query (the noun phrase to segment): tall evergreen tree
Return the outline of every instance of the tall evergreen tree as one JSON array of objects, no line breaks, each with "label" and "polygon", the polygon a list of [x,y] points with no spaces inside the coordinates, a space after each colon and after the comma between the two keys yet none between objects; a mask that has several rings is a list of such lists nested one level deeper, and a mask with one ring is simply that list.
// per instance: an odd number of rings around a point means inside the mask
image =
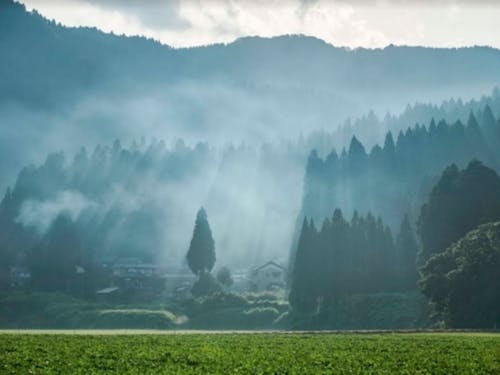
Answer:
[{"label": "tall evergreen tree", "polygon": [[304,218],[298,243],[295,259],[295,263],[292,270],[291,286],[289,300],[292,307],[297,311],[303,313],[309,313],[314,312],[317,308],[317,303],[316,292],[314,286],[313,279],[317,277],[317,273],[313,269],[315,241],[316,231],[313,223]]},{"label": "tall evergreen tree", "polygon": [[81,267],[86,266],[85,256],[82,242],[76,226],[69,216],[65,214],[61,214],[55,219],[47,233],[44,237],[34,248],[29,261],[33,284],[36,289],[52,291],[69,291],[70,283],[76,278],[77,266]]},{"label": "tall evergreen tree", "polygon": [[[331,219],[325,220],[320,231],[316,230],[313,222],[304,219],[299,239],[291,280],[290,302],[294,310],[304,313],[320,312],[318,323],[322,324],[326,322],[335,323],[335,312],[346,297],[355,293],[389,292],[397,290],[397,280],[396,269],[398,260],[395,251],[394,242],[389,227],[385,226],[380,218],[377,219],[370,213],[363,217],[355,213],[350,225],[344,218],[340,209],[336,209]],[[330,318],[324,315],[331,314]]]},{"label": "tall evergreen tree", "polygon": [[199,275],[205,272],[210,272],[214,266],[216,258],[215,251],[215,246],[210,227],[208,222],[207,215],[204,208],[200,208],[197,214],[193,234],[187,255],[188,264],[191,270],[194,274]]},{"label": "tall evergreen tree", "polygon": [[474,160],[469,163],[467,167],[461,171],[453,164],[443,172],[440,180],[432,190],[427,203],[423,205],[418,222],[418,229],[422,244],[422,248],[419,257],[419,264],[423,265],[433,254],[440,253],[470,230],[481,224],[493,221],[500,220],[500,177],[491,169],[485,166],[481,162]]},{"label": "tall evergreen tree", "polygon": [[396,246],[398,265],[399,286],[404,290],[413,290],[417,288],[418,273],[416,266],[416,261],[418,250],[418,245],[407,214],[406,214],[402,220],[399,232],[396,241]]}]

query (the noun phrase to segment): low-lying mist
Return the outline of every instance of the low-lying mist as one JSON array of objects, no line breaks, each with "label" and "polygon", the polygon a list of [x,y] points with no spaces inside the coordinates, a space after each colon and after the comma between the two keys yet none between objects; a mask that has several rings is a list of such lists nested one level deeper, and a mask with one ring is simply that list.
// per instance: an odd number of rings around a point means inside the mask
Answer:
[{"label": "low-lying mist", "polygon": [[285,148],[239,146],[217,151],[203,143],[188,147],[181,140],[168,147],[161,141],[139,144],[135,142],[129,147],[123,148],[117,140],[112,147],[98,146],[89,156],[84,148],[71,159],[61,153],[51,154],[41,166],[25,168],[20,174],[11,195],[18,206],[16,221],[41,236],[60,213],[68,214],[79,226],[86,248],[102,261],[125,257],[135,257],[162,263],[174,268],[182,268],[193,228],[197,210],[202,206],[206,208],[216,244],[218,265],[227,265],[234,268],[243,268],[272,259],[286,260],[290,246],[294,221],[298,213],[302,189],[303,165],[296,155],[290,155]]}]

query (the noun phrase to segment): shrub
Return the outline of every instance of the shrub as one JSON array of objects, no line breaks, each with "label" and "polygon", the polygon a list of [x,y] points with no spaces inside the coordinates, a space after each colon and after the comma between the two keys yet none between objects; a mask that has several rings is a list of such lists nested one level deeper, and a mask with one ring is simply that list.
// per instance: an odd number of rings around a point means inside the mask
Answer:
[{"label": "shrub", "polygon": [[220,292],[210,296],[203,298],[200,307],[204,310],[209,310],[221,308],[237,307],[242,308],[247,307],[248,303],[246,299],[242,296],[238,294],[234,293],[228,293]]},{"label": "shrub", "polygon": [[231,273],[228,267],[221,267],[217,273],[217,280],[223,285],[227,287],[231,286],[232,285],[234,281],[233,281]]},{"label": "shrub", "polygon": [[228,329],[243,329],[246,327],[244,310],[240,308],[236,308],[227,308],[203,312],[195,316],[190,317],[189,326],[196,329],[217,329],[221,330]]},{"label": "shrub", "polygon": [[196,281],[193,285],[191,292],[195,297],[209,296],[222,291],[222,287],[218,281],[213,277],[213,275],[208,272],[203,272]]}]

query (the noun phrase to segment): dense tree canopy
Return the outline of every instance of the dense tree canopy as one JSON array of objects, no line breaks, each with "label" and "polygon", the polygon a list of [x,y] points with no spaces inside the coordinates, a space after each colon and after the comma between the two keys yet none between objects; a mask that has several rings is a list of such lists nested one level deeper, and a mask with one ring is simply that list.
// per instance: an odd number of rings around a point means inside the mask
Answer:
[{"label": "dense tree canopy", "polygon": [[448,326],[456,328],[498,328],[500,324],[500,222],[481,225],[442,252],[431,257],[421,270],[422,276],[420,283],[423,293],[428,296],[433,303],[437,316],[443,320]]},{"label": "dense tree canopy", "polygon": [[416,246],[407,217],[402,224],[396,247],[390,229],[379,219],[368,213],[365,217],[354,214],[350,222],[345,220],[340,209],[336,209],[332,217],[325,219],[320,230],[317,230],[312,220],[304,219],[299,237],[297,250],[291,273],[290,303],[296,311],[303,313],[315,313],[345,297],[354,294],[398,291],[416,289],[415,266]]},{"label": "dense tree canopy", "polygon": [[32,278],[33,287],[40,290],[59,291],[69,291],[70,284],[78,275],[78,270],[84,270],[89,268],[87,258],[77,228],[69,216],[62,214],[55,219],[47,233],[41,241],[35,246],[30,257],[29,261]]},{"label": "dense tree canopy", "polygon": [[[170,215],[177,197],[168,189],[196,176],[203,178],[206,165],[212,161],[214,156],[207,144],[198,144],[191,148],[180,141],[170,148],[162,142],[155,141],[148,144],[142,139],[139,143],[135,141],[128,147],[123,147],[118,140],[111,146],[97,145],[90,153],[83,147],[70,159],[63,153],[53,153],[48,155],[44,163],[39,166],[29,166],[22,169],[12,189],[8,189],[0,204],[0,256],[10,265],[22,265],[26,263],[26,256],[46,232],[57,215],[64,211],[70,212],[78,229],[81,240],[86,248],[93,249],[96,262],[124,257],[135,257],[148,262],[158,259],[165,250],[165,229],[161,225],[170,225]],[[165,193],[160,197],[159,190]]]},{"label": "dense tree canopy", "polygon": [[417,125],[399,133],[395,142],[392,133],[387,133],[383,146],[375,146],[368,154],[358,138],[353,137],[349,147],[341,152],[340,157],[334,150],[323,159],[316,150],[312,151],[308,159],[306,169],[301,217],[306,216],[320,220],[336,207],[340,207],[346,213],[350,215],[355,210],[366,212],[370,211],[382,216],[391,227],[396,229],[405,214],[409,214],[411,219],[416,219],[420,207],[437,177],[446,166],[452,163],[462,167],[475,158],[493,168],[500,169],[500,147],[495,147],[496,142],[500,142],[500,122],[496,122],[490,109],[487,105],[479,118],[479,122],[471,111],[466,126],[460,121],[450,124],[440,120],[437,124],[433,119],[428,127]]},{"label": "dense tree canopy", "polygon": [[233,278],[232,277],[230,269],[228,267],[224,266],[219,269],[216,277],[218,282],[227,287],[230,287],[234,282]]},{"label": "dense tree canopy", "polygon": [[416,287],[418,279],[418,274],[416,266],[416,261],[419,247],[409,219],[408,215],[405,215],[401,224],[399,233],[396,239],[396,243],[395,243],[399,266],[400,266],[399,271],[398,280],[402,289],[412,290]]},{"label": "dense tree canopy", "polygon": [[480,162],[476,160],[469,163],[465,170],[460,170],[454,164],[446,168],[436,186],[432,189],[427,203],[423,205],[418,222],[418,228],[422,244],[422,250],[419,259],[421,265],[432,255],[443,251],[454,242],[463,236],[469,231],[481,224],[493,221],[500,220],[500,178],[495,171],[487,167]]}]

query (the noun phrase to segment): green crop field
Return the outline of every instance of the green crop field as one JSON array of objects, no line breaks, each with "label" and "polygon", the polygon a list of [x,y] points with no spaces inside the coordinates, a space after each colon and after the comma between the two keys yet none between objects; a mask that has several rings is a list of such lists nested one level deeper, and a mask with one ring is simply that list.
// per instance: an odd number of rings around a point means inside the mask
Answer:
[{"label": "green crop field", "polygon": [[500,334],[451,333],[383,334],[299,334],[285,333],[223,334],[140,334],[130,335],[94,334],[16,334],[2,333],[0,337],[0,374],[43,374],[47,373],[82,374],[111,372],[119,374],[132,373],[163,373],[168,374],[185,373],[304,374],[361,373],[414,374],[500,374]]}]

